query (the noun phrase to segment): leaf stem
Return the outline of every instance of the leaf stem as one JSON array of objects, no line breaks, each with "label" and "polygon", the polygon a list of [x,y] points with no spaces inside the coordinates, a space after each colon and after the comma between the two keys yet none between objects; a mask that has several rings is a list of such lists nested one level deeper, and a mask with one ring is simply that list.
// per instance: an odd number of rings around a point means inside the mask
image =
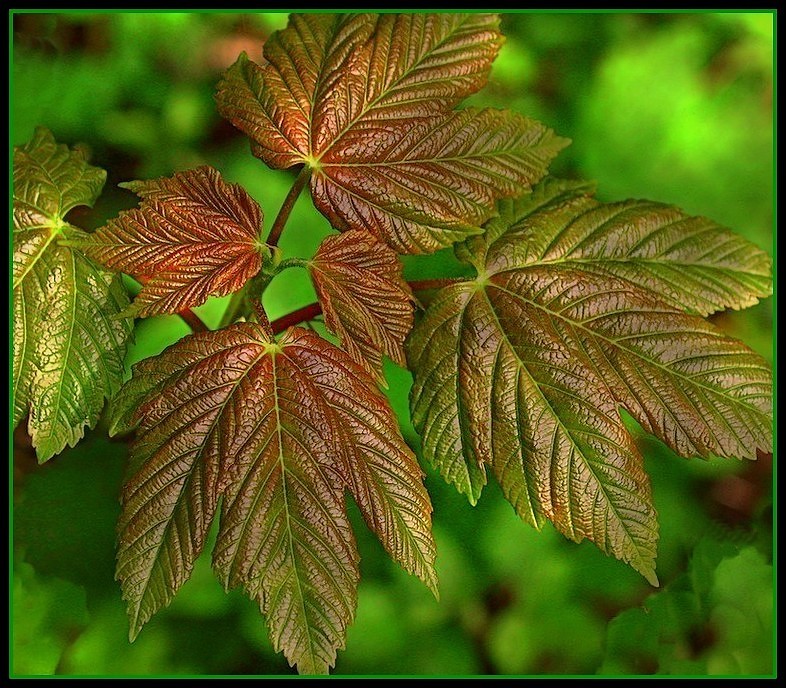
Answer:
[{"label": "leaf stem", "polygon": [[221,329],[233,323],[237,318],[239,313],[243,308],[247,289],[246,289],[248,283],[239,290],[233,294],[222,317],[218,328]]},{"label": "leaf stem", "polygon": [[286,269],[295,267],[300,268],[307,268],[309,264],[309,261],[294,257],[292,257],[281,261],[278,266],[279,271]]},{"label": "leaf stem", "polygon": [[307,322],[314,319],[322,313],[322,308],[319,302],[307,305],[277,319],[272,322],[271,328],[274,335],[278,334],[289,327],[303,322]]},{"label": "leaf stem", "polygon": [[300,171],[283,202],[278,214],[274,221],[266,241],[269,246],[276,246],[296,201],[309,179],[311,174],[311,167],[305,164]]},{"label": "leaf stem", "polygon": [[211,331],[210,329],[194,311],[189,308],[181,311],[177,314],[190,328],[194,333],[201,332],[207,332]]},{"label": "leaf stem", "polygon": [[[315,302],[291,312],[273,321],[271,327],[274,335],[278,334],[291,326],[312,320],[322,313],[322,308],[320,302]],[[407,282],[413,291],[441,288],[453,284],[465,281],[467,279],[459,276],[454,278],[440,278],[425,280],[411,281]]]}]

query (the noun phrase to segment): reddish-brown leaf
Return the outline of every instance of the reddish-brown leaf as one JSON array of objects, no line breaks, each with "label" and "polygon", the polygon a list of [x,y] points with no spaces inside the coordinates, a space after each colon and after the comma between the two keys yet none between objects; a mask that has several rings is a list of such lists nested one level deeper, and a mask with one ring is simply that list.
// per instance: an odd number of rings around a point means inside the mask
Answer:
[{"label": "reddish-brown leaf", "polygon": [[148,316],[165,313],[175,313],[204,303],[210,295],[222,296],[236,291],[261,268],[263,245],[259,237],[262,223],[262,210],[240,185],[225,182],[215,168],[204,166],[195,169],[177,173],[169,178],[133,182],[123,185],[137,193],[143,200],[138,208],[126,211],[88,237],[74,244],[87,254],[110,268],[132,275],[143,283],[143,288],[127,313],[138,316]]},{"label": "reddish-brown leaf", "polygon": [[542,125],[509,112],[486,110],[450,113],[450,108],[483,85],[501,43],[496,16],[479,14],[399,15],[291,15],[289,27],[272,35],[265,45],[266,66],[255,65],[244,55],[228,70],[218,89],[219,112],[251,138],[253,153],[275,168],[305,163],[313,168],[311,188],[315,204],[339,230],[362,229],[373,232],[401,253],[432,252],[480,230],[480,225],[495,213],[493,205],[498,198],[520,195],[542,177],[550,160],[568,143]]},{"label": "reddish-brown leaf", "polygon": [[346,628],[354,616],[358,575],[356,546],[345,511],[344,490],[351,490],[365,518],[391,555],[435,590],[434,545],[430,527],[431,507],[417,462],[398,431],[395,415],[369,375],[343,351],[303,328],[289,329],[277,343],[266,326],[242,322],[219,331],[188,336],[157,357],[139,364],[113,406],[112,431],[123,431],[139,423],[138,435],[132,447],[132,463],[138,467],[124,490],[117,574],[128,602],[132,636],[149,617],[168,602],[190,574],[222,494],[221,520],[213,559],[216,572],[227,587],[242,586],[261,605],[275,646],[303,673],[326,673],[344,642]]},{"label": "reddish-brown leaf", "polygon": [[307,156],[319,157],[343,136],[351,138],[359,130],[387,121],[393,125],[400,121],[443,112],[485,85],[489,70],[503,40],[498,28],[499,20],[495,15],[446,13],[442,14],[355,14],[290,14],[288,27],[271,35],[263,51],[269,66],[261,67],[242,55],[234,67],[228,71],[218,88],[219,111],[250,137],[256,154],[273,167],[284,168],[303,162]]},{"label": "reddish-brown leaf", "polygon": [[412,294],[402,275],[402,265],[394,251],[367,232],[351,231],[338,235],[329,236],[323,241],[309,266],[313,282],[321,304],[327,328],[339,337],[346,351],[382,383],[382,354],[386,355],[399,365],[406,366],[403,343],[412,326],[413,320]]}]

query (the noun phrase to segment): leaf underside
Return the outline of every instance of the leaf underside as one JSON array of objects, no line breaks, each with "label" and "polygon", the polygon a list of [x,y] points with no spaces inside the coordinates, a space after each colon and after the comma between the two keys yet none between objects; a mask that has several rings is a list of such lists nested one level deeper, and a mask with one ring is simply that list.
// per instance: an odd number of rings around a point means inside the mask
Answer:
[{"label": "leaf underside", "polygon": [[413,295],[402,275],[403,267],[394,251],[367,232],[351,231],[326,237],[308,267],[324,314],[326,327],[339,337],[344,348],[354,360],[365,367],[380,383],[385,383],[382,371],[382,354],[386,355],[399,365],[406,366],[403,344],[413,324]]},{"label": "leaf underside", "polygon": [[[719,455],[754,459],[757,449],[768,452],[772,443],[771,372],[763,359],[695,314],[720,307],[741,307],[770,292],[769,259],[755,247],[706,220],[688,217],[673,208],[642,201],[603,205],[589,198],[587,185],[549,179],[520,201],[501,203],[499,216],[489,223],[486,234],[457,246],[457,256],[478,268],[478,279],[446,288],[438,294],[408,340],[408,359],[415,376],[411,396],[413,422],[422,436],[425,456],[474,503],[478,499],[490,468],[519,515],[537,528],[546,517],[571,540],[590,539],[607,553],[627,562],[653,582],[658,525],[643,461],[618,413],[623,406],[641,425],[682,455]],[[715,250],[720,243],[734,252]]]},{"label": "leaf underside", "polygon": [[214,332],[188,336],[157,357],[138,364],[113,409],[113,433],[139,425],[131,456],[140,468],[124,488],[117,572],[129,610],[132,638],[156,610],[168,604],[190,574],[222,497],[219,533],[213,555],[214,570],[227,588],[240,586],[261,605],[274,644],[301,673],[327,673],[344,641],[346,628],[354,616],[358,575],[356,546],[345,511],[344,490],[350,490],[368,524],[392,556],[436,591],[430,503],[417,461],[400,436],[394,414],[369,375],[344,352],[306,329],[290,328],[277,343],[263,326],[245,322]]},{"label": "leaf underside", "polygon": [[89,259],[58,243],[86,235],[63,220],[68,210],[81,205],[92,206],[102,189],[107,173],[86,163],[83,153],[57,144],[49,131],[39,127],[28,144],[14,149],[13,242],[13,426],[29,414],[28,428],[41,463],[80,440],[86,427],[94,427],[105,401],[121,384],[126,343],[131,333],[131,322],[115,318],[129,303],[119,278],[104,272]]},{"label": "leaf underside", "polygon": [[480,226],[495,214],[494,204],[499,198],[520,196],[544,175],[550,160],[568,143],[543,125],[508,111],[470,109],[451,111],[456,104],[483,86],[502,40],[495,14],[291,15],[288,27],[273,34],[264,45],[265,67],[258,66],[243,53],[219,83],[217,97],[219,112],[251,139],[253,152],[274,169],[305,163],[312,167],[311,192],[316,207],[341,231],[356,229],[372,232],[400,253],[429,253],[481,231]]},{"label": "leaf underside", "polygon": [[132,275],[144,284],[127,314],[140,317],[179,312],[204,303],[209,296],[223,296],[238,290],[259,271],[262,263],[259,237],[262,227],[262,210],[241,186],[225,182],[218,171],[208,165],[177,173],[169,178],[132,182],[122,185],[138,194],[143,200],[138,208],[122,212],[105,226],[75,244],[83,252],[110,268]]}]

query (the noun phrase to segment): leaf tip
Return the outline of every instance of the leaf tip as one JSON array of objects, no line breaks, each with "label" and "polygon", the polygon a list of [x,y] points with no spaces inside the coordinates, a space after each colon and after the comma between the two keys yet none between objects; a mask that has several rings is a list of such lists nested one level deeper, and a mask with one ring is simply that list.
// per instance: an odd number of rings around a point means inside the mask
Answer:
[{"label": "leaf tip", "polygon": [[432,594],[435,600],[438,602],[440,601],[440,595],[438,587],[438,583],[436,573],[433,569],[428,572],[424,578],[421,578],[428,589]]},{"label": "leaf tip", "polygon": [[641,572],[644,577],[650,585],[657,588],[660,587],[659,580],[653,567],[642,570]]}]

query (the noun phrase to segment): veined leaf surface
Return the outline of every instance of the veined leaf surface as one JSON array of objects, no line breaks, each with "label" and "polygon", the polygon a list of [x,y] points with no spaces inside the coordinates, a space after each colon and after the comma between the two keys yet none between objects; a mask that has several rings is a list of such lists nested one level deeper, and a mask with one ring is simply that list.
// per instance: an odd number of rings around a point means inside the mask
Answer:
[{"label": "veined leaf surface", "polygon": [[[712,304],[733,293],[740,304],[767,290],[766,279],[755,277],[764,262],[757,249],[734,237],[727,240],[737,248],[735,274],[727,274],[728,258],[722,253],[698,252],[694,221],[676,211],[641,202],[614,205],[613,211],[587,198],[587,185],[550,180],[521,201],[502,204],[500,216],[489,223],[486,234],[456,247],[458,256],[476,266],[479,278],[441,290],[408,341],[408,357],[415,376],[411,397],[413,421],[423,437],[424,453],[456,487],[476,502],[490,468],[521,517],[537,527],[545,516],[572,540],[587,537],[653,580],[657,524],[643,463],[618,414],[622,405],[647,429],[680,453],[755,458],[757,450],[771,450],[771,373],[764,360],[702,319],[662,298],[659,270],[683,250],[704,261],[698,274],[710,273],[719,283],[703,302]],[[681,286],[688,311],[696,310],[706,295],[688,270]],[[687,232],[685,244],[678,246],[664,217],[679,217]],[[595,232],[587,229],[587,207],[606,219]],[[676,250],[656,250],[657,240],[646,235],[647,227]],[[705,229],[712,239],[731,235],[724,229]],[[630,242],[643,247],[642,266]],[[749,293],[740,293],[740,284],[750,284]],[[637,227],[638,239],[630,239],[631,227]]]},{"label": "veined leaf surface", "polygon": [[366,232],[350,231],[339,235],[329,236],[322,243],[308,267],[323,310],[327,328],[339,337],[346,352],[380,381],[385,382],[382,373],[382,353],[401,366],[406,365],[403,343],[413,324],[413,295],[402,275],[403,267],[395,252]]},{"label": "veined leaf surface", "polygon": [[266,66],[260,67],[243,54],[218,85],[219,112],[251,138],[254,153],[272,167],[284,168],[303,163],[312,167],[311,190],[315,205],[340,230],[362,229],[373,233],[401,253],[429,253],[479,231],[482,224],[494,214],[494,203],[498,198],[520,196],[544,175],[550,160],[569,142],[538,123],[508,111],[474,110],[451,112],[453,105],[482,86],[501,43],[497,16],[480,14],[396,15],[291,15],[289,27],[272,35],[265,45]]},{"label": "veined leaf surface", "polygon": [[28,428],[40,462],[46,461],[69,445],[73,446],[83,435],[85,427],[94,427],[107,397],[114,393],[122,381],[124,352],[131,330],[131,322],[114,317],[128,305],[128,299],[118,277],[104,271],[84,256],[58,243],[64,239],[77,239],[87,235],[64,220],[69,210],[80,205],[92,206],[102,189],[107,173],[88,164],[81,152],[56,143],[50,131],[39,127],[30,142],[14,149],[13,244],[13,425],[29,414]]},{"label": "veined leaf surface", "polygon": [[398,432],[395,416],[367,372],[342,351],[304,328],[289,329],[277,342],[264,325],[245,323],[185,338],[159,356],[138,364],[114,407],[114,431],[123,431],[139,425],[131,459],[140,467],[124,490],[117,574],[128,602],[132,637],[153,613],[168,603],[190,574],[222,496],[220,531],[213,554],[214,569],[226,587],[242,586],[261,605],[275,646],[303,673],[328,673],[354,615],[358,577],[356,545],[345,513],[344,489],[351,491],[368,523],[394,558],[435,590],[434,545],[430,527],[431,507],[417,462]]},{"label": "veined leaf surface", "polygon": [[218,171],[211,167],[204,166],[155,180],[131,182],[124,185],[138,194],[143,200],[138,208],[126,211],[92,234],[75,243],[79,249],[110,268],[132,275],[144,283],[128,314],[141,317],[178,312],[204,303],[210,295],[223,296],[238,290],[261,269],[264,246],[259,236],[262,228],[262,210],[241,186],[225,182]]}]

